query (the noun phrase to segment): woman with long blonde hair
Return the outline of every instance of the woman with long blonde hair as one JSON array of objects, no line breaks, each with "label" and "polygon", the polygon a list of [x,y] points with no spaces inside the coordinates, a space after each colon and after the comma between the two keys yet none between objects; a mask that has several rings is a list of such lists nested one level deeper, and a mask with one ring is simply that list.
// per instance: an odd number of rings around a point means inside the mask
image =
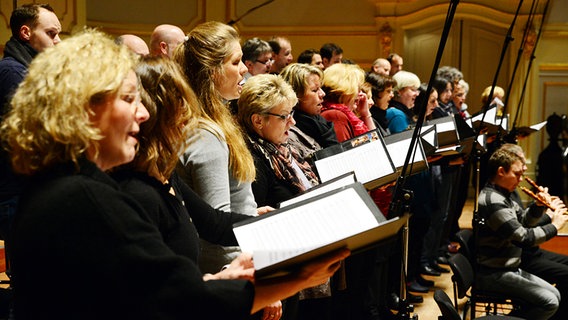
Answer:
[{"label": "woman with long blonde hair", "polygon": [[[228,107],[228,101],[239,98],[243,76],[248,70],[241,60],[242,54],[239,35],[233,27],[213,21],[201,24],[188,33],[187,40],[177,48],[174,58],[181,65],[188,83],[195,93],[201,114],[196,115],[198,121],[197,130],[188,136],[188,145],[182,156],[178,172],[194,191],[213,207],[217,209],[251,215],[257,215],[257,207],[251,188],[251,184],[255,177],[254,161],[247,147],[241,130],[232,116]],[[203,251],[200,262],[203,271],[213,273],[232,260],[239,252],[239,247],[221,247],[203,243]]]}]

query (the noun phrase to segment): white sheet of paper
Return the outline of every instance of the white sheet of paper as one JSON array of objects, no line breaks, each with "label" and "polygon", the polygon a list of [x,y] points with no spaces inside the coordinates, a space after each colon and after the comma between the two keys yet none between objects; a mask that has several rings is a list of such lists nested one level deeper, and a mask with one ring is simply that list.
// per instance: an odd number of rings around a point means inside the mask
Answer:
[{"label": "white sheet of paper", "polygon": [[287,206],[316,196],[339,188],[350,184],[355,182],[355,175],[352,174],[341,179],[335,181],[324,186],[319,187],[295,197],[288,200],[280,203],[280,209]]},{"label": "white sheet of paper", "polygon": [[454,131],[456,130],[455,125],[453,121],[449,121],[447,122],[437,123],[436,125],[436,129],[439,133],[441,132]]},{"label": "white sheet of paper", "polygon": [[368,182],[388,175],[395,172],[391,165],[390,167],[388,156],[380,140],[376,140],[351,149],[329,157],[318,160],[315,163],[319,176],[322,182],[330,180],[338,176],[348,172],[354,172],[358,180],[363,184]]},{"label": "white sheet of paper", "polygon": [[[399,168],[403,166],[406,159],[407,153],[410,147],[411,139],[406,139],[401,141],[391,143],[387,145],[387,149],[395,167]],[[416,149],[412,158],[411,156],[411,163],[419,162],[424,160],[422,155],[417,144],[415,144]]]},{"label": "white sheet of paper", "polygon": [[378,222],[369,208],[353,188],[348,188],[329,197],[322,198],[302,206],[297,207],[276,215],[234,228],[234,232],[242,251],[252,253],[255,266],[257,270],[281,261],[294,257],[318,247],[337,241],[378,226]]},{"label": "white sheet of paper", "polygon": [[473,123],[474,122],[477,121],[481,121],[482,117],[483,119],[483,121],[487,123],[496,124],[495,121],[497,108],[494,107],[487,110],[485,117],[483,117],[483,112],[479,114],[472,118]]},{"label": "white sheet of paper", "polygon": [[454,151],[459,150],[457,149],[461,146],[449,146],[451,147],[439,148],[436,150],[436,153],[442,153],[450,151]]},{"label": "white sheet of paper", "polygon": [[539,130],[543,128],[547,123],[546,119],[545,121],[541,122],[542,123],[535,124],[529,127],[531,128],[538,131]]},{"label": "white sheet of paper", "polygon": [[[426,134],[422,135],[422,139],[426,140],[430,145],[435,146],[436,144],[436,130],[432,130]],[[429,126],[423,126],[421,131],[419,132],[424,132],[434,126],[435,125],[431,125]]]}]

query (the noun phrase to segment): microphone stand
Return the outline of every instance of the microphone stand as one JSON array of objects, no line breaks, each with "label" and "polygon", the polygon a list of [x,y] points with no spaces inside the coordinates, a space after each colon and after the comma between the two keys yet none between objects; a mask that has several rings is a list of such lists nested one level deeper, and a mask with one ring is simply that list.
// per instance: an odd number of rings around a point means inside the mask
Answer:
[{"label": "microphone stand", "polygon": [[[531,54],[524,81],[523,86],[521,93],[512,128],[510,132],[506,137],[506,141],[512,143],[517,143],[518,139],[518,133],[516,127],[516,125],[524,99],[524,94],[525,94],[528,81],[533,61],[536,57],[534,55],[540,39],[548,10],[550,0],[547,1],[543,10],[543,14],[541,22],[535,43],[533,48]],[[530,27],[527,23],[527,29]]]},{"label": "microphone stand", "polygon": [[[493,81],[488,98],[482,109],[483,113],[478,129],[475,133],[474,142],[474,147],[471,151],[472,158],[474,159],[475,177],[475,192],[473,208],[474,207],[472,222],[472,227],[474,244],[477,244],[477,238],[478,226],[484,224],[484,220],[479,218],[478,211],[478,196],[481,190],[480,183],[480,169],[481,155],[485,152],[476,147],[476,143],[480,133],[483,129],[483,121],[486,115],[493,97],[494,91],[507,48],[510,42],[514,40],[511,35],[518,15],[522,6],[523,0],[520,0],[513,20],[509,28],[503,45],[499,62]],[[497,137],[495,141],[499,144],[501,143],[501,122],[497,132]],[[473,265],[475,269],[477,264]]]},{"label": "microphone stand", "polygon": [[[494,77],[489,95],[487,100],[483,107],[483,113],[478,131],[476,133],[475,142],[483,128],[483,122],[484,120],[493,98],[494,91],[500,72],[509,43],[515,39],[512,36],[512,31],[519,13],[522,6],[523,0],[520,0],[513,20],[509,28],[506,36],[504,41],[498,66]],[[497,132],[497,141],[500,141],[501,127],[500,129],[500,125]]]},{"label": "microphone stand", "polygon": [[249,14],[260,8],[269,4],[276,0],[268,0],[246,11],[244,14],[237,18],[233,20],[230,20],[227,24],[230,26],[232,26],[238,22],[243,18]]},{"label": "microphone stand", "polygon": [[[425,118],[427,103],[428,99],[424,99],[423,104],[419,106],[420,110],[417,122],[403,166],[394,189],[393,196],[389,209],[389,217],[402,217],[407,219],[402,231],[402,256],[400,298],[396,317],[399,319],[418,319],[418,315],[412,315],[414,307],[408,303],[407,299],[406,280],[408,257],[408,235],[410,211],[410,206],[413,196],[412,191],[404,189],[407,176],[410,175],[409,166],[410,160],[416,151],[417,141]],[[435,61],[426,92],[430,93],[438,69],[447,40],[459,0],[450,0],[450,3]]]}]

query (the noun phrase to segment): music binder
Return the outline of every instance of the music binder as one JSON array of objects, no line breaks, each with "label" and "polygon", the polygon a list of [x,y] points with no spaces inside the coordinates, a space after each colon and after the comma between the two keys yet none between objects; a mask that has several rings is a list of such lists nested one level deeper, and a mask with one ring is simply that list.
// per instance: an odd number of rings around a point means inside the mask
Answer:
[{"label": "music binder", "polygon": [[328,181],[342,174],[349,172],[354,172],[358,180],[369,190],[371,190],[396,180],[397,174],[383,138],[378,130],[373,130],[349,140],[347,140],[337,145],[326,148],[315,152],[310,159],[313,163],[319,177],[322,182]]},{"label": "music binder", "polygon": [[[413,134],[412,129],[398,133],[389,135],[384,138],[387,148],[389,154],[398,173],[399,173],[404,165],[408,151],[409,150]],[[409,163],[409,169],[408,174],[415,174],[428,169],[428,164],[426,156],[422,146],[421,139],[418,139],[415,145],[415,149]]]},{"label": "music binder", "polygon": [[[507,115],[503,118],[497,116],[497,107],[493,107],[488,109],[486,113],[484,119],[483,116],[483,112],[473,116],[469,120],[470,124],[471,122],[471,127],[477,131],[481,128],[483,132],[491,136],[496,134],[499,130],[499,126],[501,125],[501,130],[508,131],[508,123],[509,115]],[[481,121],[482,117],[484,122]]]},{"label": "music binder", "polygon": [[438,148],[438,143],[436,127],[435,125],[423,125],[421,129],[420,136],[422,145],[426,156],[430,156],[434,154]]},{"label": "music binder", "polygon": [[523,126],[516,129],[519,137],[525,137],[529,135],[542,129],[547,123],[546,119],[545,121],[535,124],[531,126]]},{"label": "music binder", "polygon": [[455,116],[454,119],[456,126],[456,127],[460,140],[462,140],[476,136],[476,134],[472,127],[467,123],[465,119],[460,116]]},{"label": "music binder", "polygon": [[424,151],[427,156],[449,156],[461,154],[467,154],[471,149],[475,133],[470,125],[460,116],[453,115],[435,119],[429,121],[422,127],[421,136],[421,141]]},{"label": "music binder", "polygon": [[435,125],[436,127],[438,147],[457,145],[460,139],[457,129],[456,123],[453,115],[449,115],[444,117],[434,119],[426,121],[426,125]]},{"label": "music binder", "polygon": [[375,204],[361,183],[354,183],[268,213],[234,224],[234,232],[242,251],[252,253],[255,267],[255,278],[265,278],[283,275],[294,271],[305,262],[344,247],[349,248],[353,255],[395,236],[409,218],[405,216],[387,220]]}]

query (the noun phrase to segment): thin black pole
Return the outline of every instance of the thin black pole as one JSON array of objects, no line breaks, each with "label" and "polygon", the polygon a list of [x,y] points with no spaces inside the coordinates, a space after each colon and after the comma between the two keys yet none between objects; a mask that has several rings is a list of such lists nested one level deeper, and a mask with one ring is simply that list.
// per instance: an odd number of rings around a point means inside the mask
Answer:
[{"label": "thin black pole", "polygon": [[[414,129],[409,149],[407,153],[403,167],[397,181],[389,210],[389,217],[402,216],[405,210],[404,203],[412,197],[404,188],[406,179],[409,174],[409,166],[410,160],[416,152],[417,142],[426,114],[427,100],[429,99],[424,99],[422,105],[418,106],[420,111],[418,117],[416,126]],[[436,57],[426,92],[430,92],[441,60],[457,7],[459,0],[451,0],[450,3]]]},{"label": "thin black pole", "polygon": [[[539,29],[535,43],[531,53],[530,59],[524,81],[523,86],[520,97],[514,120],[514,124],[516,124],[521,110],[524,99],[524,95],[526,91],[526,88],[528,81],[531,69],[532,69],[532,64],[535,58],[534,54],[538,45],[538,43],[542,34],[542,30],[545,23],[546,15],[548,11],[550,0],[547,1],[543,10],[542,20]],[[513,143],[517,141],[517,136],[516,127],[513,127],[509,135],[508,140]]]},{"label": "thin black pole", "polygon": [[234,20],[230,20],[227,24],[231,26],[233,25],[249,14],[258,9],[269,4],[276,0],[268,0],[248,10],[242,15]]}]

